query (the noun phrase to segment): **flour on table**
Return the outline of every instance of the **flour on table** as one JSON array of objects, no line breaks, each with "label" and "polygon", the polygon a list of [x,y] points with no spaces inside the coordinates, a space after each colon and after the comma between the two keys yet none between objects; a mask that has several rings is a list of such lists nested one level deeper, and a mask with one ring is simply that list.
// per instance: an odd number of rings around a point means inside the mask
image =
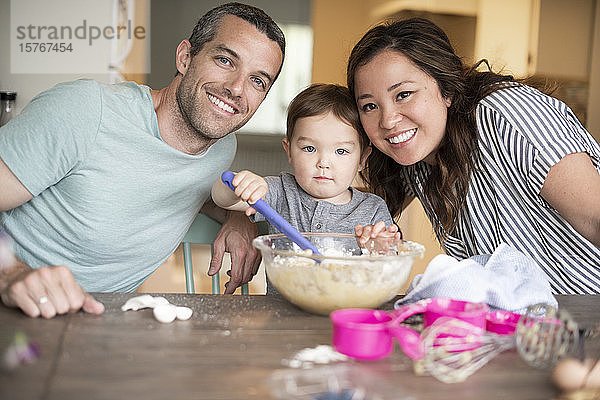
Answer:
[{"label": "flour on table", "polygon": [[310,368],[315,364],[327,364],[331,362],[346,361],[348,357],[336,351],[330,345],[320,345],[314,348],[306,348],[297,352],[290,360],[286,359],[282,360],[282,364],[286,365],[292,368]]}]

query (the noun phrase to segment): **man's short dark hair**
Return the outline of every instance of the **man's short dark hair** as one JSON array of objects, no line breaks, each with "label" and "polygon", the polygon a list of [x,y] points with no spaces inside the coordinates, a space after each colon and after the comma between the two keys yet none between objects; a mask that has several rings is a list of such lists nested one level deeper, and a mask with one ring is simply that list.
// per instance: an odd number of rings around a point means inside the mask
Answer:
[{"label": "man's short dark hair", "polygon": [[[283,33],[277,24],[262,10],[256,7],[236,2],[231,2],[215,7],[201,17],[194,28],[189,40],[191,45],[190,54],[193,57],[201,51],[205,43],[213,41],[217,33],[221,22],[224,16],[231,15],[242,19],[250,23],[267,36],[271,40],[277,43],[282,53],[282,65],[285,54],[285,38]],[[281,65],[280,68],[275,78],[279,75],[281,69]]]}]

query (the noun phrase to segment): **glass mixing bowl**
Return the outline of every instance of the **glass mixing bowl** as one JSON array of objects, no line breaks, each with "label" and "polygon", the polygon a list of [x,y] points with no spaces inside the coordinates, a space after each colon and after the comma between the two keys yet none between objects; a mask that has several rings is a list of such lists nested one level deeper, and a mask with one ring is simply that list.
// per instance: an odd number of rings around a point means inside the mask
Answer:
[{"label": "glass mixing bowl", "polygon": [[288,300],[302,309],[316,314],[327,315],[335,310],[345,308],[375,308],[396,296],[408,279],[415,257],[424,254],[424,247],[417,243],[404,241],[398,246],[391,246],[378,238],[368,243],[373,252],[360,248],[353,234],[324,233],[302,233],[324,255],[316,255],[309,251],[302,250],[283,234],[260,236],[254,239],[253,245],[261,251],[268,278],[277,290]]}]

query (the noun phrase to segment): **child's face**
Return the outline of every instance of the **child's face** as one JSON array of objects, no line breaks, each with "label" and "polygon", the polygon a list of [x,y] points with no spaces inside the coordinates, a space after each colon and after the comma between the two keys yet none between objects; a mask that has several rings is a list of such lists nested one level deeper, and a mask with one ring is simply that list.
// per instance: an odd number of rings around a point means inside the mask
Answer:
[{"label": "child's face", "polygon": [[325,200],[335,204],[344,204],[350,201],[351,193],[348,189],[357,173],[362,167],[367,154],[361,158],[361,154],[358,132],[330,112],[326,114],[301,118],[296,122],[291,143],[286,139],[283,140],[283,145],[298,184],[312,197],[317,200]]}]

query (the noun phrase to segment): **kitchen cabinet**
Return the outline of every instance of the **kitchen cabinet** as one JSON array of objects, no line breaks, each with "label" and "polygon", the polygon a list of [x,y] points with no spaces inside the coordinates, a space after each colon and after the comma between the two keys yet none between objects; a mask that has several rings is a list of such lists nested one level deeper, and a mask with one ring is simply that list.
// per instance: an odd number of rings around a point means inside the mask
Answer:
[{"label": "kitchen cabinet", "polygon": [[[535,64],[533,68],[536,74],[585,81],[589,81],[591,51],[593,46],[594,12],[596,0],[573,0],[566,2],[559,0],[541,0],[540,5],[538,42],[532,57]],[[600,43],[596,43],[596,47],[600,45]]]},{"label": "kitchen cabinet", "polygon": [[593,46],[594,16],[596,4],[596,0],[572,0],[568,2],[561,0],[478,0],[477,27],[475,49],[475,59],[488,58],[495,67],[505,67],[506,72],[519,76],[537,75],[562,80],[571,80],[585,82],[589,80],[591,53]]}]

